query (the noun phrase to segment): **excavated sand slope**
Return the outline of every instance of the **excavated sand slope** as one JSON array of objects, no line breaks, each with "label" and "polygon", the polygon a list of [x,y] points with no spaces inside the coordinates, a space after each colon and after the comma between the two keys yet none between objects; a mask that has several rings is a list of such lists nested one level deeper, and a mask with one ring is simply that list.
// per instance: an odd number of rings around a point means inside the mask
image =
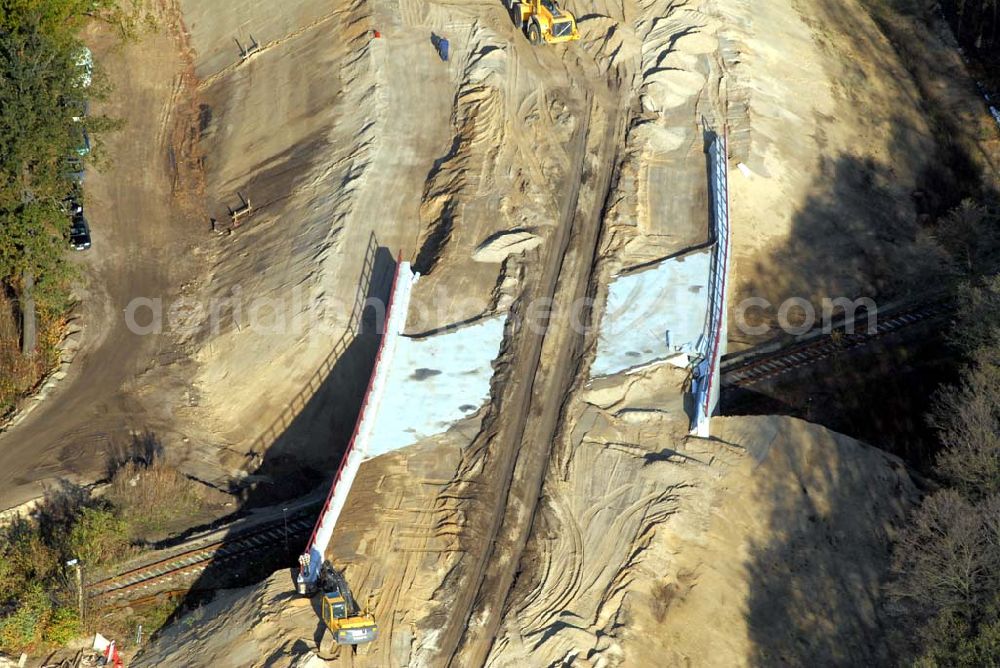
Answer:
[{"label": "excavated sand slope", "polygon": [[[356,8],[384,33],[385,43],[366,45],[370,69],[344,88],[361,110],[342,121],[347,129],[370,107],[380,120],[332,145],[364,175],[350,178],[332,196],[356,198],[352,212],[378,213],[375,203],[400,198],[414,215],[412,251],[428,274],[413,299],[426,310],[409,324],[418,333],[507,304],[549,240],[561,205],[552,185],[567,180],[588,77],[607,78],[633,113],[610,194],[596,281],[598,318],[608,279],[616,270],[654,260],[705,240],[707,215],[702,125],[729,122],[732,158],[748,171],[732,171],[735,300],[753,294],[775,300],[887,291],[921,265],[912,259],[921,255],[910,191],[919,181],[931,144],[914,85],[888,42],[858,3],[750,2],[746,0],[608,2],[578,12],[583,40],[567,47],[531,49],[509,24],[499,3],[371,0]],[[689,439],[682,395],[686,379],[681,371],[663,368],[584,386],[581,379],[566,398],[527,548],[519,555],[517,581],[505,600],[481,602],[503,612],[502,628],[484,651],[490,665],[706,665],[868,663],[885,658],[878,642],[881,588],[891,534],[916,495],[900,462],[869,446],[800,421],[773,417],[717,419],[711,440]],[[371,601],[384,637],[338,660],[358,666],[440,665],[463,559],[494,537],[465,522],[484,505],[475,485],[452,485],[463,478],[488,484],[490,434],[473,419],[439,438],[364,465],[332,546],[360,600]],[[321,665],[316,653],[316,620],[290,599],[290,575],[281,572],[262,585],[223,596],[205,611],[197,628],[174,625],[145,651],[141,665],[168,665],[203,651],[222,665]],[[427,120],[426,134],[441,140],[422,178],[407,181],[407,197],[383,180],[394,162],[364,161],[386,131],[399,140],[412,102],[393,93],[412,69],[418,79],[444,67],[451,96]],[[425,55],[431,30],[453,40],[450,65]],[[586,373],[594,351],[593,334],[582,363],[564,373]],[[237,647],[253,654],[252,664],[231,662]],[[377,54],[397,48],[404,64]],[[609,165],[587,165],[582,181]],[[527,245],[526,255],[496,262]]]},{"label": "excavated sand slope", "polygon": [[[920,224],[914,191],[932,192],[941,185],[934,172],[941,167],[932,122],[927,119],[927,102],[899,54],[858,0],[834,3],[785,0],[763,3],[746,0],[630,0],[581,6],[585,50],[633,89],[637,100],[617,191],[610,203],[607,253],[625,268],[654,260],[706,239],[707,209],[703,127],[717,130],[728,122],[731,164],[730,192],[734,250],[731,307],[747,297],[763,297],[775,305],[762,319],[773,326],[780,302],[797,296],[818,304],[823,297],[897,297],[921,288],[922,277],[939,270],[939,256]],[[921,38],[920,48],[949,58],[953,49],[930,31]],[[735,347],[751,341],[730,318]]]},{"label": "excavated sand slope", "polygon": [[[880,657],[879,584],[887,574],[889,538],[916,496],[902,464],[874,449],[814,425],[785,417],[716,419],[712,441],[691,440],[682,445],[656,431],[656,420],[644,419],[639,427],[601,417],[581,438],[560,479],[549,479],[541,525],[534,535],[524,575],[488,666],[549,665],[569,658],[568,665],[748,665],[756,661],[801,664],[866,663]],[[609,472],[595,480],[592,471]]]},{"label": "excavated sand slope", "polygon": [[[198,83],[199,135],[208,211],[223,234],[206,242],[204,275],[184,286],[184,349],[198,364],[183,427],[188,439],[170,447],[195,475],[220,482],[255,471],[255,461],[293,457],[325,467],[350,430],[351,410],[369,372],[374,324],[369,323],[362,341],[345,353],[359,333],[358,308],[368,294],[373,245],[378,248],[377,271],[398,254],[414,261],[426,275],[419,284],[409,327],[415,334],[493,313],[511,287],[502,265],[507,257],[540,245],[554,217],[552,186],[545,181],[563,169],[565,160],[554,148],[572,130],[573,120],[557,97],[548,98],[538,90],[537,72],[519,73],[503,50],[498,25],[509,31],[499,7],[481,4],[485,21],[461,7],[436,6],[429,13],[359,0],[334,6],[317,0],[298,0],[276,11],[272,2],[247,3],[181,2]],[[537,114],[537,139],[518,144],[508,130],[524,114]],[[254,205],[253,215],[231,232],[228,210],[239,206],[241,193]],[[445,29],[453,40],[449,62],[441,62],[429,37]],[[237,44],[261,48],[243,63]]]},{"label": "excavated sand slope", "polygon": [[[874,449],[820,427],[789,418],[729,418],[716,421],[713,441],[691,441],[681,446],[653,421],[615,426],[602,414],[576,445],[576,453],[546,489],[544,517],[529,546],[528,566],[488,666],[597,665],[747,665],[758,659],[767,662],[862,664],[878,657],[878,587],[887,566],[889,538],[916,494],[900,462]],[[260,585],[221,594],[210,604],[162,633],[133,665],[297,666],[342,664],[314,660],[317,616],[308,600],[292,598],[290,574],[282,570]],[[398,614],[419,617],[419,608],[383,610],[378,596],[389,593],[388,583],[374,598],[383,634],[377,655],[362,647],[353,665],[425,665],[411,660],[412,629],[390,621]],[[430,594],[424,578],[404,566],[404,553],[384,564],[394,584],[412,588],[398,603],[417,606],[416,593]],[[405,501],[393,515],[408,514]],[[331,657],[328,637],[321,656]],[[393,542],[391,532],[379,539]],[[422,550],[441,550],[425,543]]]},{"label": "excavated sand slope", "polygon": [[[416,289],[409,333],[422,333],[489,314],[508,304],[518,278],[509,258],[538,252],[560,219],[573,137],[580,127],[586,80],[610,79],[633,111],[605,224],[606,273],[661,258],[707,240],[707,191],[703,129],[729,123],[733,158],[747,169],[733,171],[734,303],[750,294],[778,303],[790,296],[814,298],[897,293],[934,259],[915,225],[911,197],[934,146],[912,82],[889,43],[856,2],[806,11],[790,0],[758,7],[745,0],[600,3],[579,13],[582,41],[556,49],[534,50],[514,31],[499,2],[395,2],[356,0],[333,7],[318,0],[296,0],[276,12],[272,4],[180,1],[197,83],[197,145],[204,173],[205,210],[228,229],[227,209],[249,196],[256,213],[237,230],[203,243],[204,273],[181,287],[198,327],[178,332],[195,373],[177,429],[184,442],[166,444],[198,476],[221,482],[249,471],[266,451],[323,462],[332,450],[309,435],[349,426],[349,416],[329,407],[354,405],[353,362],[340,365],[340,344],[356,335],[355,306],[370,241],[413,260],[425,276]],[[445,34],[452,44],[449,62],[439,60],[430,37]],[[238,47],[251,44],[251,34],[261,50],[242,64]]]}]

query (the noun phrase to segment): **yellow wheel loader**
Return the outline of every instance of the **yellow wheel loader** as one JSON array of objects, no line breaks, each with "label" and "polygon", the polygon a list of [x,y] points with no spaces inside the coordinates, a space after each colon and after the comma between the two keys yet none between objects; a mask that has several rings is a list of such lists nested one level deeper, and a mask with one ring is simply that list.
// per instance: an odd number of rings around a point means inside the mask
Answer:
[{"label": "yellow wheel loader", "polygon": [[325,624],[330,630],[336,644],[357,645],[375,641],[378,636],[378,628],[373,616],[368,611],[360,612],[347,584],[341,573],[334,569],[329,562],[325,562],[320,570],[319,583],[322,594],[322,617]]},{"label": "yellow wheel loader", "polygon": [[538,45],[543,41],[550,44],[572,41],[580,38],[575,18],[573,14],[562,8],[553,0],[504,0],[515,26],[524,31],[531,45]]}]

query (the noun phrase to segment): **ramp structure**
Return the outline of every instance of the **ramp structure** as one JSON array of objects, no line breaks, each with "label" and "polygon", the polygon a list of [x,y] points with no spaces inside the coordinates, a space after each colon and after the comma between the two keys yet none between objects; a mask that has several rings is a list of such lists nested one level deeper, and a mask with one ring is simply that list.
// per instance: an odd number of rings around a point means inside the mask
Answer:
[{"label": "ramp structure", "polygon": [[666,362],[685,368],[700,355],[705,337],[704,329],[710,309],[709,284],[713,250],[706,245],[664,260],[653,266],[618,276],[609,287],[606,307],[599,334],[597,354],[591,368],[591,377],[596,378],[636,372]]},{"label": "ramp structure", "polygon": [[691,416],[691,433],[703,437],[709,436],[709,421],[718,404],[720,388],[720,364],[727,347],[727,297],[731,247],[728,194],[728,149],[725,135],[711,134],[707,147],[710,176],[710,198],[709,233],[706,241],[653,264],[641,266],[616,277],[609,287],[606,309],[601,322],[596,356],[590,370],[592,378],[608,377],[623,373],[636,373],[666,362],[691,371],[694,412]]},{"label": "ramp structure", "polygon": [[494,361],[501,349],[507,319],[505,314],[487,315],[477,320],[445,328],[434,333],[412,336],[404,335],[412,287],[419,276],[412,272],[409,263],[401,262],[397,268],[385,317],[385,323],[374,368],[354,431],[306,550],[301,557],[297,587],[302,594],[313,591],[336,525],[363,462],[446,432],[453,426],[474,415],[489,400]]},{"label": "ramp structure", "polygon": [[731,243],[730,230],[728,184],[728,150],[726,136],[716,134],[709,148],[709,163],[711,175],[711,194],[714,241],[709,297],[710,308],[705,329],[706,334],[700,360],[694,371],[692,391],[695,401],[695,414],[692,420],[692,434],[706,439],[709,435],[710,419],[718,404],[721,384],[720,375],[721,358],[727,348],[727,331],[728,325],[727,298]]},{"label": "ramp structure", "polygon": [[405,326],[413,286],[419,275],[412,272],[410,262],[398,262],[384,320],[383,329],[374,367],[354,430],[304,554],[299,557],[300,567],[297,584],[300,593],[310,593],[314,591],[326,550],[351,488],[363,461],[368,458],[368,452],[379,406],[385,395],[388,375],[397,344]]},{"label": "ramp structure", "polygon": [[494,374],[492,362],[497,356],[502,344],[506,319],[505,315],[495,315],[430,336],[400,338],[387,379],[387,393],[381,404],[378,422],[372,433],[368,450],[370,456],[374,457],[411,445],[429,437],[446,432],[452,426],[475,413],[490,399],[490,384]]}]

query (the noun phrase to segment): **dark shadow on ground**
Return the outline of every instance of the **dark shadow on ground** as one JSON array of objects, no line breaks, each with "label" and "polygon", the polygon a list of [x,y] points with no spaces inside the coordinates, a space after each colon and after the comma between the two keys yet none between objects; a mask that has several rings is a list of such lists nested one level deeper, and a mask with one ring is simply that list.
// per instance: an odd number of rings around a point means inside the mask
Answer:
[{"label": "dark shadow on ground", "polygon": [[115,473],[123,466],[130,462],[134,462],[148,466],[158,459],[164,456],[165,452],[164,446],[155,432],[148,429],[140,433],[134,433],[129,441],[112,440],[108,446],[106,468],[106,479],[110,480]]},{"label": "dark shadow on ground", "polygon": [[750,590],[745,611],[752,648],[748,661],[755,666],[873,666],[893,664],[894,652],[887,642],[882,587],[889,573],[892,528],[902,522],[913,498],[903,465],[876,451],[860,452],[857,447],[827,438],[806,447],[793,439],[785,445],[770,447],[756,483],[754,507],[770,509],[759,535],[774,538],[751,540],[745,566]]},{"label": "dark shadow on ground", "polygon": [[[397,262],[387,248],[375,246],[359,284],[357,326],[343,341],[334,343],[325,374],[315,388],[309,386],[292,404],[292,415],[280,419],[281,428],[269,445],[260,440],[239,493],[241,504],[234,516],[245,514],[250,509],[279,504],[329,484],[351,437],[375,362]],[[216,589],[249,584],[261,580],[281,568],[294,566],[306,545],[319,505],[306,512],[310,520],[307,527],[286,535],[285,545],[255,552],[252,559],[231,559],[210,565],[196,580],[175,616],[201,603]]]},{"label": "dark shadow on ground", "polygon": [[[767,324],[771,329],[764,336],[779,336],[778,309],[789,298],[802,298],[819,307],[823,299],[869,297],[882,302],[920,293],[928,288],[928,277],[941,277],[951,273],[942,250],[932,235],[933,227],[920,216],[918,208],[903,200],[912,193],[902,193],[889,165],[877,163],[868,158],[844,155],[836,159],[822,159],[822,175],[813,185],[812,192],[794,219],[792,228],[784,244],[757,256],[750,266],[739,267],[746,279],[737,298],[754,297],[766,299],[773,307],[766,309],[752,308],[746,313],[749,325]],[[733,341],[750,343],[753,339],[745,332],[741,331],[735,318],[730,318],[730,337]],[[801,310],[795,309],[788,314],[792,325],[801,324]]]},{"label": "dark shadow on ground", "polygon": [[878,340],[868,347],[848,350],[825,359],[812,366],[795,369],[745,388],[724,387],[719,410],[726,415],[789,415],[817,423],[876,446],[898,456],[924,475],[929,473],[938,444],[936,435],[927,425],[925,417],[930,412],[937,388],[956,381],[958,352],[945,340],[945,323],[938,322],[922,325]]},{"label": "dark shadow on ground", "polygon": [[[814,327],[824,324],[824,300],[871,298],[878,308],[902,299],[919,302],[922,296],[944,293],[952,301],[965,270],[956,236],[972,238],[965,230],[954,231],[946,214],[968,197],[983,201],[996,201],[996,193],[980,181],[973,162],[951,135],[944,135],[937,149],[924,157],[916,183],[905,189],[896,177],[893,164],[850,155],[822,159],[823,171],[797,214],[786,242],[738,268],[745,280],[736,299],[763,298],[772,306],[731,312],[729,332],[730,349],[767,338],[791,343],[795,333],[781,326],[780,306],[793,297],[814,305]],[[925,421],[936,388],[954,380],[955,353],[948,343],[948,321],[937,321],[880,339],[875,345],[835,355],[818,364],[752,386],[749,391],[724,389],[720,410],[727,415],[783,413],[817,422],[897,454],[915,467],[926,471],[938,443]],[[889,155],[913,158],[914,139],[908,137],[905,123],[899,121]],[[805,327],[810,322],[800,306],[787,309],[786,325]],[[832,322],[844,314],[842,306],[832,309]],[[762,327],[755,333],[743,326]],[[982,259],[990,254],[976,251]]]},{"label": "dark shadow on ground", "polygon": [[[993,186],[982,181],[972,153],[975,138],[941,110],[926,76],[913,87],[920,99],[900,100],[901,107],[922,111],[934,135],[928,144],[904,118],[893,119],[890,148],[880,159],[846,154],[819,157],[821,172],[796,216],[786,244],[762,252],[738,269],[745,280],[730,306],[747,297],[763,297],[776,306],[767,317],[751,310],[746,324],[768,324],[772,329],[760,338],[791,339],[776,327],[777,306],[790,297],[801,297],[818,307],[822,299],[872,297],[879,305],[944,289],[952,293],[963,276],[952,242],[956,232],[943,216],[968,197],[984,202],[998,201]],[[891,644],[882,590],[887,578],[892,529],[904,521],[905,513],[887,510],[902,501],[905,465],[879,452],[885,462],[877,466],[851,448],[833,458],[793,463],[792,485],[760,477],[760,504],[769,510],[758,541],[750,545],[745,561],[750,590],[745,614],[753,650],[749,662],[758,666],[893,665],[899,661]],[[916,467],[926,466],[938,445],[925,420],[935,390],[954,376],[957,358],[947,344],[948,323],[938,321],[880,341],[877,346],[832,357],[819,366],[753,386],[752,392],[724,390],[723,409],[727,414],[784,413],[814,421],[894,452]],[[856,8],[836,3],[821,3],[811,8],[813,29],[847,35],[859,57],[877,63],[884,57],[875,46],[886,39]],[[917,57],[930,58],[931,45],[902,44],[889,35],[904,67],[921,67]],[[739,329],[739,319],[730,311],[730,346],[760,342]],[[897,173],[914,173],[916,181],[902,182]],[[883,64],[904,75],[897,62]],[[793,308],[791,324],[801,324]]]}]

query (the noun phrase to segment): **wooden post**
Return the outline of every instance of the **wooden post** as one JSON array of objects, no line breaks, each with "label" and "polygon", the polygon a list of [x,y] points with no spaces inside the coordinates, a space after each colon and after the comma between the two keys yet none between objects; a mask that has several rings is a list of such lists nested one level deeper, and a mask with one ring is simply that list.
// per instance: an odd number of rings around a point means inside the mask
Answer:
[{"label": "wooden post", "polygon": [[247,217],[252,214],[253,209],[249,198],[244,197],[242,193],[238,192],[241,202],[241,206],[236,209],[229,209],[233,225],[233,227],[238,227],[242,218]]},{"label": "wooden post", "polygon": [[76,584],[79,612],[79,616],[81,624],[84,622],[84,601],[82,579],[82,566],[79,559],[73,559],[67,562],[66,561],[67,566],[75,567],[76,573]]}]

